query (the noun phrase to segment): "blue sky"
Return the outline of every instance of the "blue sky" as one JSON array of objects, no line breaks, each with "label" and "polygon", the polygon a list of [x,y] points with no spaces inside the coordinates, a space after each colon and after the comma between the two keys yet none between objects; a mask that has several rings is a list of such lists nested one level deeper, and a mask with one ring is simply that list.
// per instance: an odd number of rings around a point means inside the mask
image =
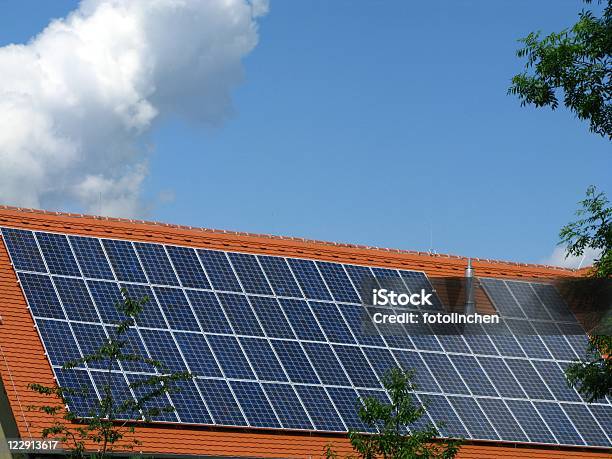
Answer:
[{"label": "blue sky", "polygon": [[[174,194],[174,201],[153,206],[146,218],[173,223],[418,250],[433,248],[438,252],[536,263],[552,255],[559,228],[569,221],[588,184],[596,184],[612,195],[610,142],[588,132],[588,127],[564,109],[555,111],[521,108],[518,100],[505,94],[512,75],[521,70],[522,62],[515,57],[516,40],[533,30],[556,31],[573,23],[584,4],[571,0],[529,1],[446,1],[442,2],[368,1],[271,1],[269,14],[259,20],[259,43],[244,60],[244,80],[233,93],[233,116],[215,129],[171,115],[158,118],[146,141],[154,147],[143,192],[152,200],[162,191]],[[51,18],[61,17],[75,8],[78,2],[1,1],[0,46],[27,41],[44,28]]]}]

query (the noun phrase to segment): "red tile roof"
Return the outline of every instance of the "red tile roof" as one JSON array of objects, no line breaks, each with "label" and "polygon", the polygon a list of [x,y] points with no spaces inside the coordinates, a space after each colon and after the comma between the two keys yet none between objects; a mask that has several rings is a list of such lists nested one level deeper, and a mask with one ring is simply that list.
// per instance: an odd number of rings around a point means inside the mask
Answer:
[{"label": "red tile roof", "polygon": [[[0,206],[0,225],[35,230],[153,242],[263,254],[290,256],[369,265],[423,270],[430,276],[462,276],[466,258],[452,256],[394,250],[281,237],[195,228],[157,223],[41,211]],[[41,403],[41,397],[26,388],[28,384],[34,382],[46,385],[54,385],[53,374],[4,245],[0,245],[0,373],[20,436],[24,438],[40,438],[42,428],[50,425],[50,419],[38,412],[28,411],[27,406]],[[166,426],[157,424],[137,427],[137,436],[143,443],[140,449],[145,452],[161,454],[268,457],[321,457],[326,444],[333,443],[342,457],[352,451],[346,437],[315,432],[308,433],[270,430]],[[473,441],[463,446],[459,458],[497,458],[508,457],[541,458],[582,457],[599,458],[610,457],[608,451],[587,448],[551,447],[538,448],[533,445],[518,445],[481,441]],[[577,275],[575,271],[554,267],[475,259],[473,265],[479,276],[534,278]]]}]

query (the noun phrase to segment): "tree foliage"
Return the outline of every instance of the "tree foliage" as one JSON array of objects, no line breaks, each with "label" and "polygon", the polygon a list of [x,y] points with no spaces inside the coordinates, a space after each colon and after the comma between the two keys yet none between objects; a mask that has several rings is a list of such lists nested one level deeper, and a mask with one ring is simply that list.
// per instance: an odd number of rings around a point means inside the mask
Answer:
[{"label": "tree foliage", "polygon": [[563,92],[563,103],[580,119],[589,121],[591,131],[612,140],[612,0],[608,0],[601,17],[597,17],[590,11],[582,11],[579,16],[579,21],[573,26],[558,33],[552,33],[542,39],[540,32],[533,32],[520,40],[524,46],[517,51],[517,57],[526,58],[525,71],[514,76],[508,92],[519,97],[522,105],[532,104],[538,107],[550,106],[554,111],[559,105],[558,95]]},{"label": "tree foliage", "polygon": [[[592,186],[587,189],[586,198],[580,203],[581,207],[576,213],[578,220],[563,227],[560,232],[561,244],[567,245],[568,255],[581,256],[588,247],[601,251],[601,255],[595,260],[591,275],[598,278],[609,279],[612,275],[612,208],[604,193]],[[609,311],[602,311],[609,315],[603,317],[602,322],[589,339],[589,344],[584,358],[573,362],[566,370],[566,375],[569,383],[574,387],[590,402],[612,395],[612,337],[610,333],[612,326],[612,318]]]},{"label": "tree foliage", "polygon": [[[394,367],[383,377],[383,384],[391,402],[385,402],[373,397],[364,398],[358,409],[358,417],[367,428],[376,433],[365,433],[355,430],[349,431],[349,439],[354,450],[359,458],[368,459],[380,458],[389,459],[450,459],[455,457],[461,444],[461,440],[441,440],[439,432],[435,426],[428,424],[422,419],[425,414],[426,406],[419,403],[414,394],[416,387],[412,381],[414,372],[406,372]],[[334,459],[339,456],[329,445],[325,452],[326,457]]]},{"label": "tree foliage", "polygon": [[592,275],[605,279],[612,275],[612,208],[604,192],[598,192],[596,187],[592,186],[587,189],[585,199],[580,202],[581,207],[576,213],[578,220],[570,223],[562,228],[559,235],[560,243],[567,246],[567,255],[582,256],[586,248],[591,248],[599,251],[602,253],[594,262]]},{"label": "tree foliage", "polygon": [[[62,387],[58,385],[50,387],[34,383],[29,385],[30,389],[48,398],[50,403],[40,406],[30,406],[29,409],[45,413],[53,418],[52,425],[43,429],[42,434],[43,438],[52,438],[61,442],[64,447],[69,449],[73,457],[82,457],[86,455],[97,458],[107,457],[117,446],[121,449],[130,449],[141,443],[135,436],[135,422],[140,421],[148,422],[165,412],[174,412],[174,407],[153,401],[165,400],[164,394],[178,390],[176,382],[191,379],[195,375],[185,372],[169,372],[162,363],[144,356],[129,351],[128,333],[135,324],[135,320],[148,302],[150,298],[131,299],[125,289],[122,290],[123,300],[117,303],[115,308],[126,317],[110,329],[108,340],[92,353],[80,359],[64,363],[63,369],[68,371],[96,362],[98,367],[104,368],[104,385],[99,389],[100,400],[96,395],[89,392],[86,387]],[[139,362],[148,367],[153,375],[129,384],[136,395],[136,400],[130,397],[123,399],[117,396],[117,386],[113,372],[120,370],[120,362]],[[93,406],[87,413],[77,413],[74,406],[85,405]],[[92,445],[98,449],[94,453],[86,454]]]}]

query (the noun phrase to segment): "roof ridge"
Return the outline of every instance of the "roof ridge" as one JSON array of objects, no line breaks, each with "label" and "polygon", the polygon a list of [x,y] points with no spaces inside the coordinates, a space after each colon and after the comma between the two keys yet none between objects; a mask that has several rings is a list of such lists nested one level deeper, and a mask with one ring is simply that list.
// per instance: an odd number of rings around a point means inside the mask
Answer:
[{"label": "roof ridge", "polygon": [[300,237],[275,235],[271,234],[245,232],[174,224],[162,222],[85,214],[77,213],[54,211],[23,207],[0,205],[0,210],[5,210],[75,218],[86,218],[103,221],[142,224],[170,228],[221,234],[228,234],[240,236],[245,236],[310,243],[330,246],[384,251],[392,253],[407,254],[453,259],[477,261],[515,266],[543,268],[576,272],[577,269],[543,264],[517,262],[487,258],[471,257],[433,252],[388,248],[375,246],[319,240]]}]

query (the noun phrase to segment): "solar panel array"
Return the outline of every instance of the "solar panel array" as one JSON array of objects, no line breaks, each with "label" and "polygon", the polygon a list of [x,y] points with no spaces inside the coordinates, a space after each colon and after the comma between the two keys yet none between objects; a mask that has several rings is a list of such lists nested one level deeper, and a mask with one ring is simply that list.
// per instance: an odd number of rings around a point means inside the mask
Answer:
[{"label": "solar panel array", "polygon": [[[171,404],[176,410],[154,419],[158,422],[330,431],[366,430],[355,413],[359,398],[373,396],[388,400],[381,383],[381,376],[392,366],[416,370],[417,399],[429,402],[426,421],[436,422],[441,433],[448,437],[591,446],[610,446],[612,407],[607,400],[587,405],[577,392],[565,383],[563,369],[570,361],[584,353],[586,336],[574,333],[578,325],[553,286],[491,279],[481,280],[504,321],[493,333],[476,325],[468,335],[412,334],[399,325],[394,335],[365,333],[361,323],[364,310],[358,289],[364,278],[399,278],[411,292],[431,287],[425,273],[298,259],[2,228],[2,234],[57,380],[66,387],[88,386],[94,398],[100,395],[104,382],[101,367],[94,362],[72,370],[61,369],[64,362],[89,354],[108,338],[111,326],[122,318],[114,307],[124,286],[134,298],[148,295],[151,299],[128,338],[131,350],[162,362],[171,371],[189,370],[198,376],[181,384],[181,390],[154,402],[161,406]],[[113,376],[117,397],[139,397],[130,384],[150,375],[150,367],[138,362],[121,362]],[[93,399],[76,399],[69,408],[84,416],[93,405]],[[439,299],[432,308],[440,309]]]}]

